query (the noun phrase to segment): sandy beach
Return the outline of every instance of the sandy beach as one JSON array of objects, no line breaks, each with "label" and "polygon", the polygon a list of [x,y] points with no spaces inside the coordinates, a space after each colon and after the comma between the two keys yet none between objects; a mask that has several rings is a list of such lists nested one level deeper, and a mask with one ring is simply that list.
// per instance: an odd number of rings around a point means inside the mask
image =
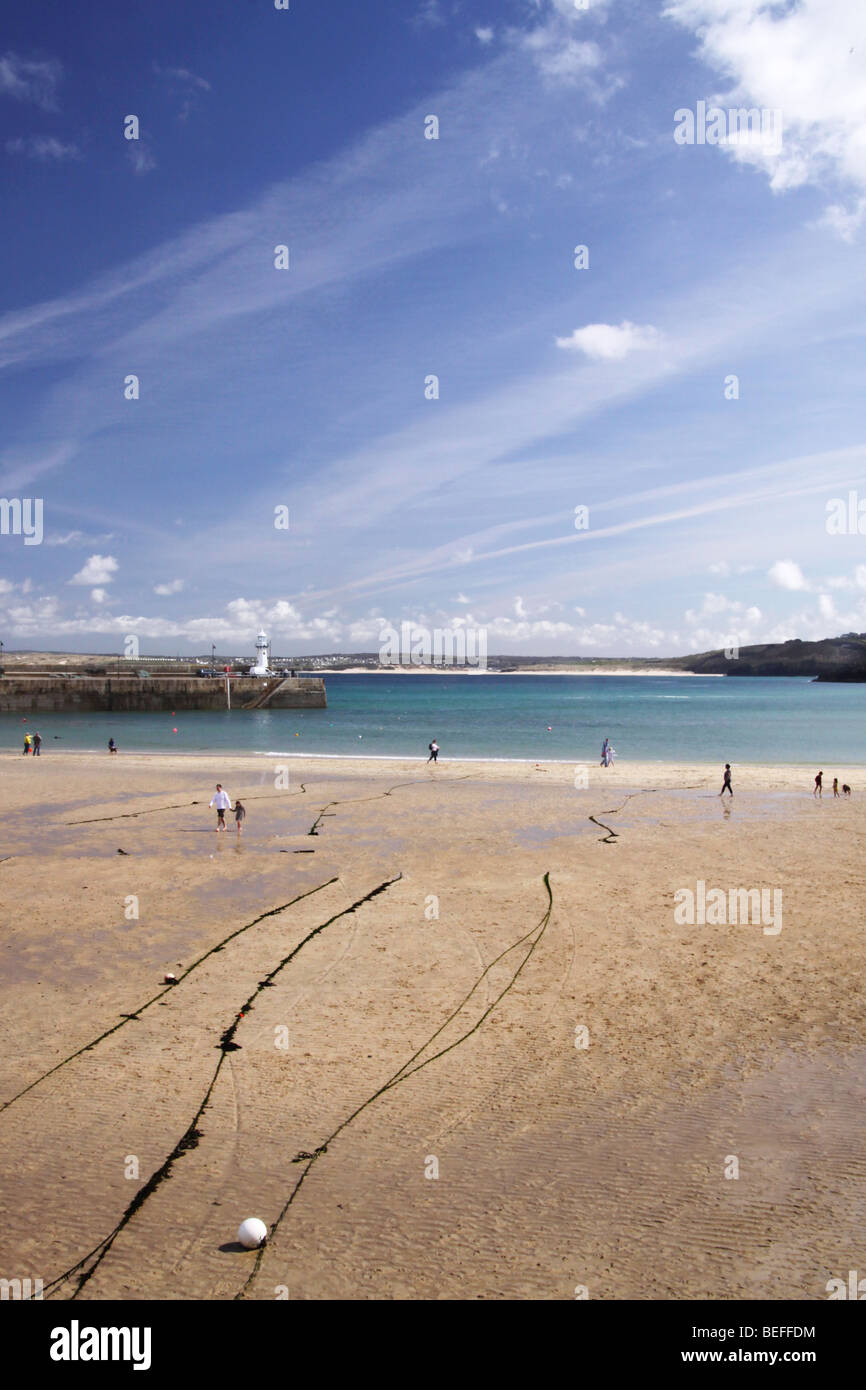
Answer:
[{"label": "sandy beach", "polygon": [[[866,1188],[860,1116],[866,1095],[862,864],[866,823],[866,768],[825,768],[824,801],[812,799],[812,767],[734,767],[734,803],[720,802],[721,768],[682,764],[442,763],[295,758],[55,754],[0,756],[7,808],[0,847],[2,1269],[44,1280],[46,1297],[92,1299],[574,1299],[826,1299],[826,1281],[860,1267]],[[709,889],[781,892],[781,925],[677,921],[677,893]],[[218,780],[248,807],[245,835],[216,835],[208,803]],[[234,1243],[239,1221],[251,1215],[276,1228],[263,1252],[242,1252]],[[855,795],[832,799],[835,773]]]}]

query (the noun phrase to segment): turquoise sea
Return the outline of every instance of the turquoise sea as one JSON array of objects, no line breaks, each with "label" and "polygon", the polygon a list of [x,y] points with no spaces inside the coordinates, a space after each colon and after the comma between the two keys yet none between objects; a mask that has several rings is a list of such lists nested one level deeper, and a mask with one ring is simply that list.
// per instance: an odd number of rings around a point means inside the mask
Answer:
[{"label": "turquoise sea", "polygon": [[797,678],[556,676],[330,675],[326,677],[327,710],[156,714],[49,714],[0,716],[0,747],[21,748],[24,728],[41,732],[45,754],[55,747],[70,751],[104,749],[112,735],[122,751],[177,752],[249,752],[286,756],[306,754],[392,758],[423,757],[433,736],[441,744],[441,758],[477,759],[598,761],[603,737],[609,736],[620,760],[670,760],[825,764],[843,772],[846,765],[866,764],[866,684],[820,684]]}]

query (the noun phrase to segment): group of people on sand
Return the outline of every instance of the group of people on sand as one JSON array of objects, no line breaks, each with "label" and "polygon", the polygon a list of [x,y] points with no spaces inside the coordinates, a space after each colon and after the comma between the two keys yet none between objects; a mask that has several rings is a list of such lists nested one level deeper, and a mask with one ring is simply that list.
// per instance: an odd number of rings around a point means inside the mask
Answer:
[{"label": "group of people on sand", "polygon": [[[823,771],[819,771],[816,775],[813,792],[813,796],[822,800],[823,792]],[[838,777],[834,777],[832,786],[833,796],[837,799],[840,794],[839,781]],[[847,784],[842,784],[841,791],[844,796],[851,797],[851,787]]]},{"label": "group of people on sand", "polygon": [[[728,762],[725,766],[722,789],[718,795],[723,796],[726,790],[733,797],[731,766]],[[822,798],[823,792],[823,771],[819,771],[815,778],[813,797]],[[835,776],[832,788],[834,797],[838,798],[840,794],[839,778]],[[851,787],[847,784],[842,784],[841,792],[846,798],[851,796]]]},{"label": "group of people on sand", "polygon": [[600,766],[609,767],[614,765],[615,757],[615,751],[612,746],[608,737],[605,737],[602,745]]},{"label": "group of people on sand", "polygon": [[25,733],[24,740],[23,755],[29,755],[40,756],[42,740],[41,736],[38,731],[33,734]]},{"label": "group of people on sand", "polygon": [[217,784],[215,794],[210,803],[210,807],[217,810],[217,820],[216,833],[228,831],[225,818],[226,811],[233,811],[235,817],[237,832],[239,836],[243,833],[243,825],[246,815],[246,811],[241,801],[237,800],[232,808],[231,797],[223,788],[221,784]]}]

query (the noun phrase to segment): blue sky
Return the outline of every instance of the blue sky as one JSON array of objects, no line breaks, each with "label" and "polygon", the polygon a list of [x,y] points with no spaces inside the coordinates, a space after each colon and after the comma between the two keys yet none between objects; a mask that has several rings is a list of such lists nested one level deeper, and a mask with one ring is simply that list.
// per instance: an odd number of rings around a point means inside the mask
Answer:
[{"label": "blue sky", "polygon": [[[263,623],[278,653],[376,650],[384,623],[485,627],[491,653],[672,654],[723,645],[866,630],[864,536],[827,532],[827,504],[854,491],[866,503],[866,256],[866,8],[843,0],[587,0],[436,0],[294,1],[282,12],[270,0],[129,4],[35,0],[6,13],[0,40],[0,247],[5,274],[0,330],[0,497],[43,500],[43,543],[0,534],[0,634],[7,647],[115,651],[134,633],[145,652],[249,651]],[[781,112],[782,141],[676,142],[677,113],[699,104]],[[124,139],[126,116],[138,116],[139,140]],[[275,269],[276,246],[289,246],[289,270]],[[139,378],[139,400],[124,398],[129,375]],[[278,507],[289,508],[289,530],[274,527]],[[575,507],[588,507],[588,526],[575,530]],[[588,267],[575,268],[575,247],[588,247]]]}]

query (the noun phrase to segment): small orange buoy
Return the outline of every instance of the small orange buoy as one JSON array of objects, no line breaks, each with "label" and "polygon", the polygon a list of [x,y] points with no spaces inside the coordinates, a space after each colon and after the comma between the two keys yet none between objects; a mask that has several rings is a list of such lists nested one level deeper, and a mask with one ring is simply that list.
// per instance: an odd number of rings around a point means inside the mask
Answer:
[{"label": "small orange buoy", "polygon": [[174,728],[173,729],[173,733],[175,733],[175,735],[178,731],[176,727]]}]

